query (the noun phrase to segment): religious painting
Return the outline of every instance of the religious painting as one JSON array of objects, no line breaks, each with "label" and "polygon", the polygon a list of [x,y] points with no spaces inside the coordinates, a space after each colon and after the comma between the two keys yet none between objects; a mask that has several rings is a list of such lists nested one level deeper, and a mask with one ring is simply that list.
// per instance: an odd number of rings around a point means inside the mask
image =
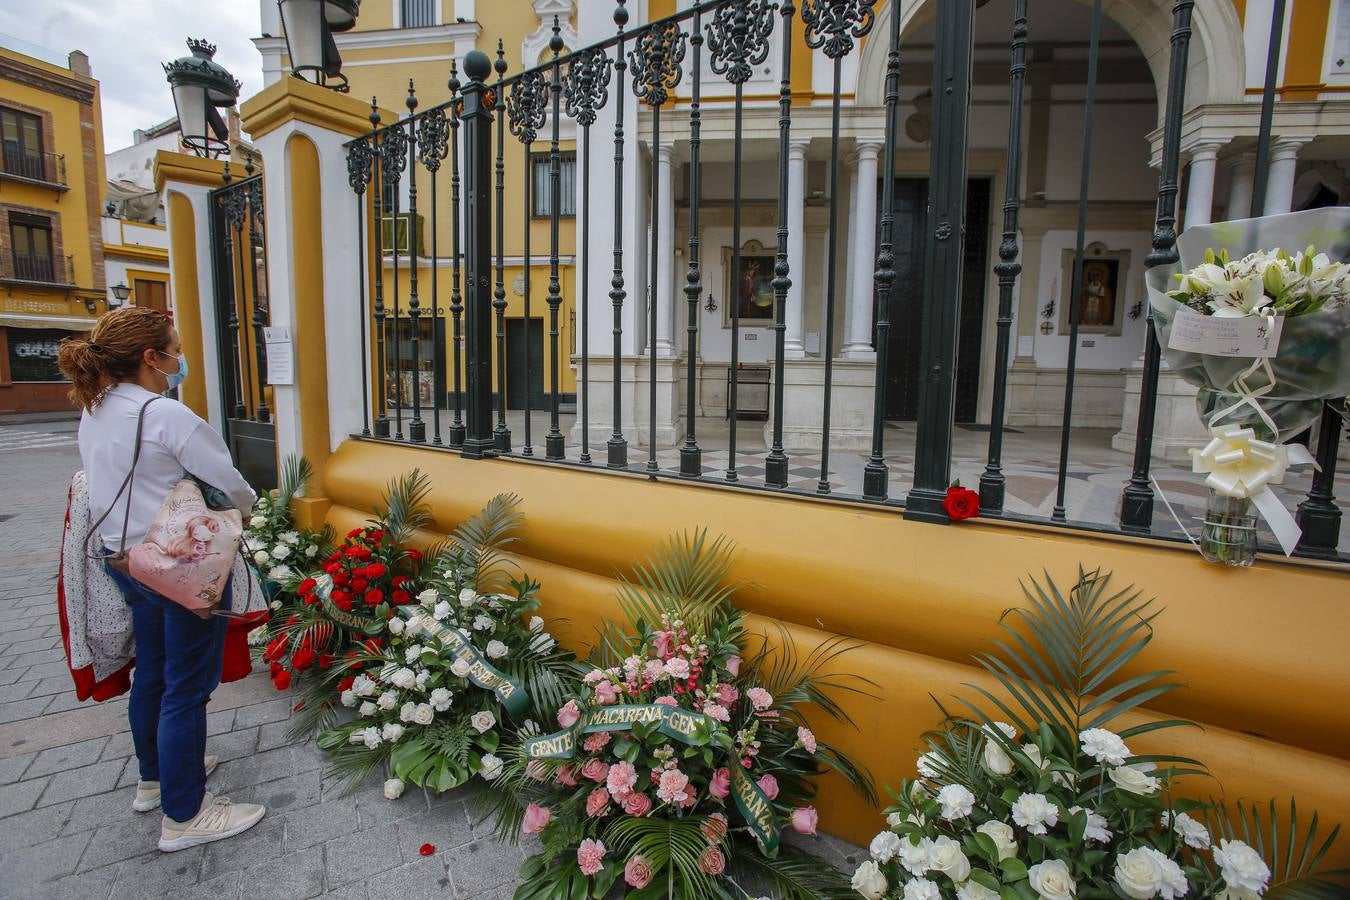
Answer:
[{"label": "religious painting", "polygon": [[762,327],[772,324],[775,319],[775,300],[773,284],[776,255],[752,239],[744,245],[739,256],[739,269],[736,271],[736,261],[731,248],[722,248],[723,266],[725,274],[725,301],[722,305],[724,327],[731,327],[733,303],[741,326]]},{"label": "religious painting", "polygon": [[[1121,335],[1124,315],[1129,305],[1128,292],[1124,277],[1129,267],[1129,251],[1110,251],[1104,244],[1097,242],[1089,245],[1084,249],[1081,286],[1076,302],[1080,334]],[[1065,249],[1062,258],[1061,283],[1065,286],[1060,318],[1060,333],[1067,334],[1070,329],[1069,312],[1071,308],[1071,299],[1075,253],[1073,249]]]}]

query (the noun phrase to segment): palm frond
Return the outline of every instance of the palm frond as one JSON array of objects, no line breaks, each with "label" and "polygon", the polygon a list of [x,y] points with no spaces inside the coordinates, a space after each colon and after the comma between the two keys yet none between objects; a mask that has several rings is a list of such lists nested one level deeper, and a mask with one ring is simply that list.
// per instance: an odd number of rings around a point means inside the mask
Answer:
[{"label": "palm frond", "polygon": [[384,515],[380,517],[397,545],[405,545],[416,531],[430,522],[430,515],[426,500],[431,488],[430,478],[418,468],[391,481],[383,498]]},{"label": "palm frond", "polygon": [[604,829],[603,842],[616,850],[619,856],[627,857],[634,853],[642,854],[657,874],[652,883],[666,881],[667,896],[710,897],[718,895],[715,884],[699,867],[699,859],[709,845],[700,828],[706,817],[693,816],[677,819],[625,816],[615,820]]},{"label": "palm frond", "polygon": [[1350,869],[1318,871],[1319,866],[1338,837],[1340,826],[1336,825],[1319,841],[1319,818],[1315,811],[1305,830],[1299,827],[1296,801],[1291,798],[1289,803],[1288,830],[1281,834],[1275,799],[1271,799],[1264,809],[1254,802],[1249,806],[1239,801],[1234,812],[1224,803],[1211,803],[1207,811],[1208,823],[1216,845],[1220,839],[1241,840],[1259,853],[1271,870],[1271,881],[1264,896],[1289,900],[1327,900],[1344,897],[1350,892]]},{"label": "palm frond", "polygon": [[495,496],[477,513],[459,525],[450,535],[450,544],[464,551],[474,569],[474,588],[480,593],[494,593],[503,589],[508,579],[502,565],[505,548],[519,539],[515,535],[525,519],[519,510],[520,498],[512,494],[500,494]]},{"label": "palm frond", "polygon": [[629,621],[638,628],[644,623],[653,628],[660,626],[662,616],[683,621],[695,632],[703,632],[712,613],[729,600],[735,588],[724,583],[732,562],[734,545],[723,535],[708,543],[706,528],[692,533],[684,532],[664,540],[634,568],[631,576],[621,576],[618,601]]},{"label": "palm frond", "polygon": [[340,793],[346,795],[355,791],[365,782],[371,772],[386,761],[387,755],[383,747],[377,752],[364,747],[344,743],[331,749],[328,763],[324,770],[324,776],[341,779]]},{"label": "palm frond", "polygon": [[289,516],[289,511],[292,500],[303,492],[308,482],[313,477],[313,467],[306,458],[298,454],[290,454],[285,458],[276,501],[276,506],[287,510]]},{"label": "palm frond", "polygon": [[772,859],[764,857],[752,839],[738,834],[733,839],[734,846],[732,869],[734,879],[754,880],[757,892],[765,880],[773,886],[775,895],[794,900],[850,900],[856,900],[858,895],[851,885],[849,876],[837,870],[828,862],[799,847],[786,842],[780,845],[778,856]]}]

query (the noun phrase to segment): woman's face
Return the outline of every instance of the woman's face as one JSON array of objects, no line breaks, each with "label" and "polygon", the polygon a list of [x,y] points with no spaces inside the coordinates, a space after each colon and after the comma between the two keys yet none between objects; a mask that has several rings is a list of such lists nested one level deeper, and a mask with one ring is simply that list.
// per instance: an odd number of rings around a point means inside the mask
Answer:
[{"label": "woman's face", "polygon": [[168,374],[177,372],[182,351],[180,338],[176,329],[171,327],[168,343],[164,348],[157,350],[146,350],[144,354],[144,362],[151,370],[150,374],[158,385],[157,391],[162,393],[169,388]]}]

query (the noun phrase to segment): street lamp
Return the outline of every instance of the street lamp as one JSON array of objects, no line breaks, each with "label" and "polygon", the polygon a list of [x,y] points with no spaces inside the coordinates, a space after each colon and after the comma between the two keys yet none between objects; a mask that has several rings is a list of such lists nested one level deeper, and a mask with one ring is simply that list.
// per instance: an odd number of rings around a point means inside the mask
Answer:
[{"label": "street lamp", "polygon": [[354,27],[359,10],[360,0],[277,0],[292,73],[296,77],[342,92],[348,91],[347,77],[341,74],[342,63],[333,34],[347,31]]},{"label": "street lamp", "polygon": [[198,155],[205,157],[219,156],[229,152],[228,129],[218,109],[234,106],[242,84],[212,58],[216,50],[216,46],[203,40],[189,39],[186,43],[192,55],[162,65],[174,96],[182,143]]},{"label": "street lamp", "polygon": [[131,293],[131,288],[121,281],[117,284],[110,287],[115,302],[108,302],[109,309],[114,309],[124,305],[129,298]]}]

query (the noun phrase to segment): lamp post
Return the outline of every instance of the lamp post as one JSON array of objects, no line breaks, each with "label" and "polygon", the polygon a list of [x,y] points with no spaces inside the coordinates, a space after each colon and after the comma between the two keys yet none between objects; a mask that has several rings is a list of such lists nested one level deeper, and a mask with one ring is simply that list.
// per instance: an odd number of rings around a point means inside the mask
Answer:
[{"label": "lamp post", "polygon": [[359,11],[360,0],[277,0],[292,74],[307,81],[342,92],[348,91],[347,78],[341,72],[342,63],[333,35],[353,28]]},{"label": "lamp post", "polygon": [[192,54],[162,65],[174,96],[182,144],[200,156],[210,158],[226,154],[229,150],[227,126],[219,111],[236,103],[241,85],[223,66],[212,60],[217,47],[204,40],[190,39],[186,43]]},{"label": "lamp post", "polygon": [[124,281],[110,287],[113,296],[113,300],[108,301],[108,309],[114,309],[123,306],[129,298],[131,293],[131,289]]}]

